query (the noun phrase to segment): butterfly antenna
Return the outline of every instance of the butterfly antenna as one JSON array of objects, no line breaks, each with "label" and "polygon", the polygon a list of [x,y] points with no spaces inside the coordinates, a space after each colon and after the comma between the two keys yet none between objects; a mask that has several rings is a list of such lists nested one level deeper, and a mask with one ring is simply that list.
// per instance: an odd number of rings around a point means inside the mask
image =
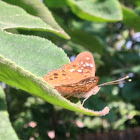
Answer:
[{"label": "butterfly antenna", "polygon": [[131,82],[133,80],[129,79],[129,76],[128,75],[120,79],[114,81],[108,82],[98,85],[99,87],[107,85],[111,85],[124,83],[127,82]]}]

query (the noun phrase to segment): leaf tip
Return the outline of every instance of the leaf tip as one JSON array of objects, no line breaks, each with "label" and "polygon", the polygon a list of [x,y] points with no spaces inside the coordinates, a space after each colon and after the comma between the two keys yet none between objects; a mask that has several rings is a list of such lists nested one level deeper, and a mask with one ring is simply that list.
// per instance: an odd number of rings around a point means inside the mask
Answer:
[{"label": "leaf tip", "polygon": [[110,110],[109,107],[106,106],[102,111],[99,111],[100,115],[100,116],[104,116],[108,114]]},{"label": "leaf tip", "polygon": [[64,34],[68,40],[72,38],[70,36],[66,34],[64,30],[59,31],[60,34]]}]

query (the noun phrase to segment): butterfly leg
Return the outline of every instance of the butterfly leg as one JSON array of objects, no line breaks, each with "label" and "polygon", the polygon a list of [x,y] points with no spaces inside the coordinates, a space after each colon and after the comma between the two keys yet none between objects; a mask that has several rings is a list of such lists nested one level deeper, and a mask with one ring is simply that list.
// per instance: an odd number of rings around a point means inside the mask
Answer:
[{"label": "butterfly leg", "polygon": [[82,107],[83,106],[86,100],[91,96],[97,94],[100,89],[101,88],[97,86],[95,87],[90,91],[86,94],[85,98],[82,103]]}]

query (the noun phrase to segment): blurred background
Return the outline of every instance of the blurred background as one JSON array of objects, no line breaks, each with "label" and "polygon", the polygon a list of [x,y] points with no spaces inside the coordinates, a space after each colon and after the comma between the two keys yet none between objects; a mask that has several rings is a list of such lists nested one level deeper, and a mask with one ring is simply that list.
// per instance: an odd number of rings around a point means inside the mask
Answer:
[{"label": "blurred background", "polygon": [[[133,28],[122,22],[93,22],[82,19],[72,12],[70,8],[64,0],[59,0],[56,4],[56,0],[44,0],[43,2],[49,9],[52,13],[55,19],[64,30],[71,36],[71,40],[65,40],[51,33],[38,32],[32,31],[18,30],[18,33],[23,34],[34,35],[49,39],[50,40],[59,47],[62,48],[69,57],[72,62],[78,54],[84,51],[90,51],[94,57],[96,65],[96,75],[100,77],[100,83],[111,81],[123,77],[128,74],[132,80],[132,82],[116,85],[102,87],[98,94],[87,100],[84,106],[87,108],[92,109],[97,111],[102,110],[105,106],[109,106],[110,110],[109,114],[103,117],[92,117],[69,111],[59,107],[50,104],[21,90],[9,86],[2,83],[2,86],[6,93],[7,98],[8,110],[10,115],[10,119],[15,130],[19,138],[26,140],[44,140],[48,139],[65,140],[65,139],[72,140],[82,140],[107,139],[113,140],[118,139],[123,140],[140,140],[140,68],[140,32],[136,32]],[[140,4],[139,0],[120,0],[120,3],[134,10],[137,15],[140,15]]]}]

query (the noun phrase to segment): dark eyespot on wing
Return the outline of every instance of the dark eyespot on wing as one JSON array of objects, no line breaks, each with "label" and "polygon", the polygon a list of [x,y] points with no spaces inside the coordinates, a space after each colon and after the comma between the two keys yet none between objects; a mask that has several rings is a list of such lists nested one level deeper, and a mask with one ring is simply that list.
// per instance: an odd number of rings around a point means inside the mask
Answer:
[{"label": "dark eyespot on wing", "polygon": [[57,78],[59,77],[55,77],[53,78]]},{"label": "dark eyespot on wing", "polygon": [[57,73],[55,73],[52,75],[56,76],[59,74]]}]

